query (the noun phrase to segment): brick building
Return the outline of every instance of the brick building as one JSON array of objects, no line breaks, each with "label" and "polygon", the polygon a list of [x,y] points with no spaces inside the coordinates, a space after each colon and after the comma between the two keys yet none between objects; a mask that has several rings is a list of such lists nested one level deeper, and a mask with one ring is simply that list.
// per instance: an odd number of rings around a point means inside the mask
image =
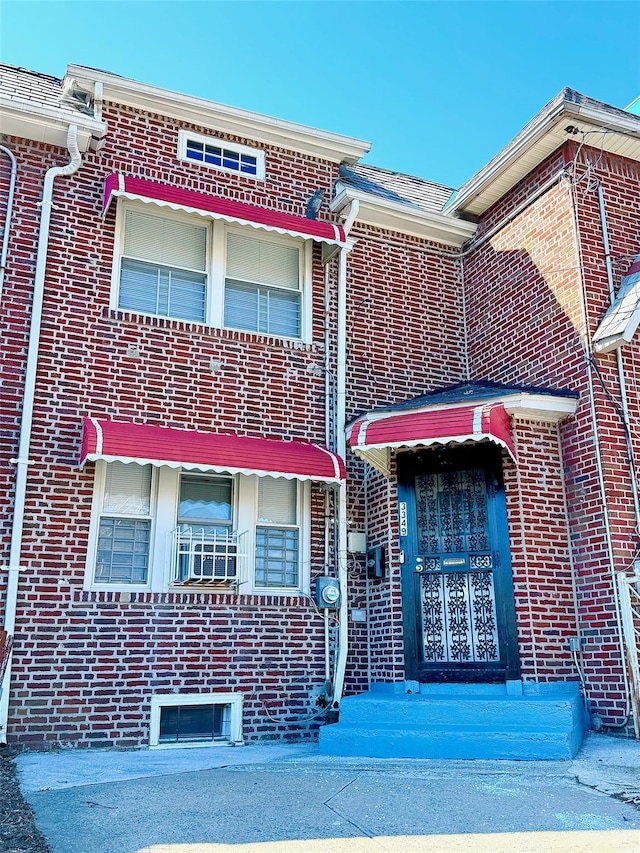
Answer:
[{"label": "brick building", "polygon": [[367,754],[541,757],[570,755],[582,739],[584,700],[593,726],[629,732],[637,725],[637,657],[625,636],[616,573],[632,578],[639,543],[636,477],[639,364],[634,259],[639,249],[640,117],[565,90],[457,194],[443,186],[360,163],[370,144],[171,92],[74,65],[62,80],[4,65],[0,68],[3,374],[2,453],[2,604],[6,635],[14,641],[0,699],[1,739],[30,748],[201,744],[315,737],[320,728],[323,751]]}]

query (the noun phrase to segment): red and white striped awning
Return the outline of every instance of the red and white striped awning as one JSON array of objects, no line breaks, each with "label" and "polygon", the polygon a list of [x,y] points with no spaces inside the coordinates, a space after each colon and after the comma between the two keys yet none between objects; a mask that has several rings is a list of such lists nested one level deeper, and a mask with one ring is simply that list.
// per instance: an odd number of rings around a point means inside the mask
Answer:
[{"label": "red and white striped awning", "polygon": [[163,427],[151,425],[84,418],[80,466],[87,461],[103,460],[109,462],[117,461],[219,473],[239,473],[332,483],[342,481],[345,476],[344,462],[338,456],[322,446],[298,440],[266,439]]},{"label": "red and white striped awning", "polygon": [[167,184],[121,174],[111,174],[106,178],[104,191],[103,216],[114,198],[121,197],[198,215],[211,219],[219,219],[260,229],[330,244],[344,245],[346,240],[344,228],[340,225],[281,212],[247,203],[194,191]]},{"label": "red and white striped awning", "polygon": [[502,403],[430,407],[416,410],[399,409],[395,411],[371,412],[359,418],[347,429],[347,439],[353,451],[386,476],[389,475],[389,449],[414,448],[436,445],[461,444],[471,442],[489,441],[498,444],[515,459],[515,450],[511,433],[510,418]]}]

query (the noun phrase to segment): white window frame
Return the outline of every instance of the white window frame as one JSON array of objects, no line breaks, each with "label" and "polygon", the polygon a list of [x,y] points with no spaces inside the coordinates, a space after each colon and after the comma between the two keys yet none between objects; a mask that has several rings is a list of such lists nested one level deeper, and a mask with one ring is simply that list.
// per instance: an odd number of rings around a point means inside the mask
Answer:
[{"label": "white window frame", "polygon": [[[262,337],[306,343],[312,343],[313,271],[312,267],[313,241],[276,234],[249,226],[244,227],[221,220],[214,220],[180,211],[169,211],[161,206],[128,200],[120,199],[117,206],[110,300],[110,309],[145,316],[157,317],[170,322],[199,324],[221,329],[228,329]],[[119,306],[121,263],[124,256],[126,213],[131,210],[157,217],[204,227],[207,231],[205,316],[203,321],[185,319],[170,315],[141,312]],[[298,249],[299,253],[299,276],[301,299],[301,316],[300,337],[294,337],[224,326],[224,300],[227,254],[227,233],[236,233],[240,235]]]},{"label": "white window frame", "polygon": [[258,475],[232,474],[232,529],[240,532],[247,531],[247,579],[235,586],[184,585],[172,582],[172,552],[170,536],[177,524],[181,475],[231,476],[214,472],[202,472],[164,466],[152,466],[151,499],[151,537],[147,584],[105,583],[94,580],[99,528],[108,462],[99,459],[95,465],[95,473],[85,573],[84,588],[89,591],[138,592],[164,593],[168,591],[219,592],[281,596],[310,595],[311,485],[309,481],[297,481],[297,512],[299,536],[299,587],[260,587],[255,584],[255,530],[258,525]]},{"label": "white window frame", "polygon": [[[308,484],[303,481],[294,480],[296,484],[296,524],[268,523],[259,521],[259,482],[256,486],[255,493],[255,522],[253,528],[252,546],[254,550],[252,562],[253,570],[253,590],[260,594],[269,594],[273,591],[277,594],[294,594],[301,591],[309,595],[309,589],[305,589],[304,558],[311,559],[306,547],[308,540],[308,532],[304,528],[303,520],[308,518],[310,512],[304,512],[310,491]],[[281,529],[298,529],[298,585],[294,587],[270,586],[261,586],[256,583],[256,532],[258,527]]]},{"label": "white window frame", "polygon": [[[182,161],[192,165],[201,166],[245,178],[263,181],[266,179],[266,159],[264,150],[230,142],[221,138],[194,133],[180,129],[178,139],[178,158]],[[187,156],[187,144],[189,140],[200,144],[213,146],[242,155],[248,155],[256,159],[256,175],[223,166],[192,159]]]},{"label": "white window frame", "polygon": [[[153,749],[175,749],[234,746],[243,744],[243,703],[244,695],[240,693],[228,692],[223,693],[213,692],[211,693],[185,694],[155,694],[151,696],[151,704],[149,746]],[[212,741],[206,740],[190,742],[159,743],[160,715],[162,707],[173,707],[183,705],[231,705],[230,737],[228,741]]]},{"label": "white window frame", "polygon": [[[151,465],[150,515],[143,518],[150,519],[150,536],[149,559],[147,571],[147,580],[145,584],[100,581],[96,579],[96,567],[100,522],[103,515],[102,509],[106,483],[107,463],[101,460],[96,463],[89,535],[89,545],[87,551],[87,560],[85,570],[85,588],[91,590],[115,590],[132,592],[147,591],[151,589],[153,569],[155,561],[156,537],[155,532],[157,521],[156,503],[158,478],[157,469]],[[115,514],[107,514],[108,517],[119,517]]]}]

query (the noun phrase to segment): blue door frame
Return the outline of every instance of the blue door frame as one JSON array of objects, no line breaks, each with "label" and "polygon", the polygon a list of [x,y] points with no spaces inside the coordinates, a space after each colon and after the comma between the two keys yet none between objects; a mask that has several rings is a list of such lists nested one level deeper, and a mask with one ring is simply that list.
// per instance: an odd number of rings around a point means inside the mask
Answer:
[{"label": "blue door frame", "polygon": [[[495,445],[479,444],[469,447],[429,449],[398,454],[398,492],[399,524],[402,571],[403,624],[405,643],[405,666],[407,678],[423,682],[502,682],[520,678],[520,667],[501,454]],[[486,514],[483,518],[483,548],[469,546],[472,537],[419,537],[418,530],[424,527],[425,510],[417,506],[424,499],[420,489],[422,482],[435,483],[446,498],[445,484],[471,474],[475,481],[473,498],[484,511],[484,498],[486,494]],[[442,522],[447,507],[437,515],[443,525],[451,522]],[[450,546],[465,541],[467,549]]]}]

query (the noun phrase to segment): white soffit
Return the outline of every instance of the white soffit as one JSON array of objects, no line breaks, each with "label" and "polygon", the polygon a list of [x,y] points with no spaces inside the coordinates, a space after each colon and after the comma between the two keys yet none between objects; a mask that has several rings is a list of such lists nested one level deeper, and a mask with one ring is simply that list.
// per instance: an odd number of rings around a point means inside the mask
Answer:
[{"label": "white soffit", "polygon": [[419,208],[383,199],[355,189],[339,182],[336,187],[337,193],[330,206],[332,212],[339,213],[353,200],[360,202],[357,218],[359,223],[402,233],[445,245],[459,248],[474,236],[477,228],[476,224],[442,214],[426,211]]},{"label": "white soffit", "polygon": [[[507,147],[460,189],[454,201],[447,209],[451,212],[456,211],[474,215],[482,214],[558,148],[568,141],[580,142],[584,139],[587,146],[631,159],[640,161],[640,119],[632,115],[622,118],[592,107],[562,101],[553,109],[545,111],[532,122]],[[575,128],[579,133],[568,132],[567,127]]]},{"label": "white soffit", "polygon": [[75,125],[78,129],[78,145],[81,152],[86,152],[94,139],[94,144],[106,134],[107,126],[102,122],[80,113],[37,104],[32,101],[21,101],[0,96],[0,132],[9,135],[47,144],[58,147],[66,148],[69,125]]},{"label": "white soffit", "polygon": [[354,163],[371,149],[371,143],[365,141],[278,119],[142,83],[105,72],[71,64],[67,69],[67,76],[86,84],[100,82],[103,86],[103,99],[149,112],[173,118],[181,122],[291,150],[337,163]]},{"label": "white soffit", "polygon": [[516,419],[522,419],[545,422],[558,423],[574,414],[578,403],[578,398],[572,397],[565,397],[549,394],[524,392],[520,394],[506,396],[502,398],[497,398],[504,406],[507,413]]}]

